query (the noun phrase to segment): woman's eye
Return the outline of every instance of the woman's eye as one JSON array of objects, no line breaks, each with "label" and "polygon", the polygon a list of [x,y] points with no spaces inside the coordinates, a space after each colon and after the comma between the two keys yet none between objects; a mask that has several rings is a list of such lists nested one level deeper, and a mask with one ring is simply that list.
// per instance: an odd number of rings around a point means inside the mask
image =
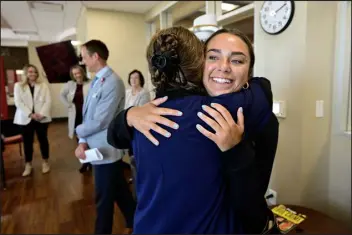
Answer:
[{"label": "woman's eye", "polygon": [[212,60],[216,60],[218,58],[215,56],[209,56],[209,59]]},{"label": "woman's eye", "polygon": [[232,60],[231,62],[234,64],[243,64],[243,61],[239,60]]}]

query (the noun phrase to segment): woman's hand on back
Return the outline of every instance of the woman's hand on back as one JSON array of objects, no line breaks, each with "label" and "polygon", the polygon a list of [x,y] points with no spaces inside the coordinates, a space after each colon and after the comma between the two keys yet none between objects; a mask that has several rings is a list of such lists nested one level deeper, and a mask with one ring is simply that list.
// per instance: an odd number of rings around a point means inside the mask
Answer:
[{"label": "woman's hand on back", "polygon": [[202,134],[217,144],[221,151],[224,152],[232,148],[236,145],[242,140],[242,136],[244,131],[244,118],[242,108],[239,108],[237,112],[237,117],[238,119],[237,124],[234,120],[228,110],[219,104],[213,103],[210,105],[214,108],[204,105],[202,109],[213,118],[210,118],[200,112],[198,114],[199,118],[209,125],[215,132],[215,134],[211,133],[202,126],[198,124],[196,127]]},{"label": "woman's hand on back", "polygon": [[168,97],[162,97],[164,98],[159,98],[152,101],[148,103],[138,107],[133,107],[129,109],[126,116],[127,122],[130,127],[133,127],[142,133],[155,145],[159,145],[158,140],[150,133],[150,129],[168,138],[172,135],[169,132],[157,125],[157,123],[162,124],[169,127],[174,129],[178,129],[179,127],[177,123],[173,122],[166,118],[161,115],[177,116],[181,116],[182,112],[172,109],[156,107],[158,106],[166,101]]}]

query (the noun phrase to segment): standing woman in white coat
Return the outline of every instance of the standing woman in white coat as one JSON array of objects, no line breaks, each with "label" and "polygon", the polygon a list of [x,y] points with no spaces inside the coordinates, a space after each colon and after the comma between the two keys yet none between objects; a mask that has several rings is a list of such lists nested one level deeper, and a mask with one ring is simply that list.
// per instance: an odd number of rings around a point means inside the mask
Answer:
[{"label": "standing woman in white coat", "polygon": [[36,132],[43,160],[42,167],[42,172],[46,173],[50,171],[50,167],[48,163],[49,155],[49,144],[47,135],[48,127],[48,123],[51,122],[51,97],[48,85],[39,78],[38,70],[36,66],[30,64],[23,67],[24,75],[21,82],[17,82],[14,87],[14,98],[16,109],[14,120],[14,123],[21,126],[24,145],[25,159],[25,169],[22,175],[27,176],[31,174],[32,170],[32,158],[33,152],[34,132]]},{"label": "standing woman in white coat", "polygon": [[[68,134],[69,138],[73,138],[75,133],[75,129],[78,125],[82,124],[82,117],[83,103],[85,98],[88,93],[89,87],[90,87],[90,83],[83,68],[79,65],[74,65],[70,70],[70,76],[72,80],[67,82],[63,87],[60,93],[60,99],[65,105],[68,109]],[[91,169],[91,163],[84,163],[79,170],[82,173],[90,169]],[[79,138],[76,137],[77,143]]]}]

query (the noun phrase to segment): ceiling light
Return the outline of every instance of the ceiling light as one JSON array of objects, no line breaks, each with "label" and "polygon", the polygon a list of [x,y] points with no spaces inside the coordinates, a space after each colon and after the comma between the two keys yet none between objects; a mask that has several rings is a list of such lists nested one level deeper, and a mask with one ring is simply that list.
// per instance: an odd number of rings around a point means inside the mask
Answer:
[{"label": "ceiling light", "polygon": [[13,30],[14,33],[18,35],[37,35],[39,34],[35,31],[18,30]]},{"label": "ceiling light", "polygon": [[223,11],[228,12],[233,10],[239,7],[240,6],[232,4],[226,3],[221,3],[221,7]]},{"label": "ceiling light", "polygon": [[208,39],[212,34],[218,30],[217,23],[216,15],[212,14],[206,14],[196,18],[193,22],[193,25],[192,30],[197,37],[201,40],[204,41]]},{"label": "ceiling light", "polygon": [[82,42],[78,41],[71,40],[71,44],[74,46],[77,46],[81,44],[81,43]]}]

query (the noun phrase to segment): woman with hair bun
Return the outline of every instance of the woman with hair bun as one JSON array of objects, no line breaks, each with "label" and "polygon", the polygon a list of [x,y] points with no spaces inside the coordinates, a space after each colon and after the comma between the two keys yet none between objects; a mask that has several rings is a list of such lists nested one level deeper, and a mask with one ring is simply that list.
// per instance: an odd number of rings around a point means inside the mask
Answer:
[{"label": "woman with hair bun", "polygon": [[[168,97],[167,101],[159,106],[180,111],[179,116],[170,117],[171,121],[179,124],[172,128],[166,127],[167,133],[163,136],[172,138],[162,138],[156,130],[150,132],[161,141],[154,144],[149,141],[147,132],[140,132],[135,129],[130,132],[137,170],[136,186],[138,202],[135,215],[134,234],[144,233],[157,234],[165,233],[214,234],[229,234],[240,230],[240,225],[237,220],[237,216],[229,205],[230,201],[227,197],[225,180],[223,179],[222,160],[224,154],[214,142],[204,136],[195,128],[199,123],[198,115],[202,116],[202,107],[217,103],[227,108],[234,118],[242,109],[246,117],[246,126],[244,139],[248,138],[262,128],[271,112],[271,106],[265,95],[261,85],[263,78],[252,78],[250,84],[237,93],[226,94],[214,97],[209,97],[203,85],[202,78],[204,63],[204,46],[192,32],[182,27],[173,27],[159,31],[153,36],[147,50],[147,59],[153,85],[156,87],[156,98]],[[131,123],[125,123],[128,118],[129,113],[125,110],[126,117],[120,115],[111,122],[108,131],[108,142],[118,148],[124,145],[123,141],[125,137],[121,135]],[[252,153],[244,146],[240,151],[236,150],[238,157],[253,157]],[[243,126],[243,121],[240,117],[237,138],[237,144],[242,140]],[[231,149],[226,154],[234,154]],[[214,132],[209,127],[207,131]]]}]

